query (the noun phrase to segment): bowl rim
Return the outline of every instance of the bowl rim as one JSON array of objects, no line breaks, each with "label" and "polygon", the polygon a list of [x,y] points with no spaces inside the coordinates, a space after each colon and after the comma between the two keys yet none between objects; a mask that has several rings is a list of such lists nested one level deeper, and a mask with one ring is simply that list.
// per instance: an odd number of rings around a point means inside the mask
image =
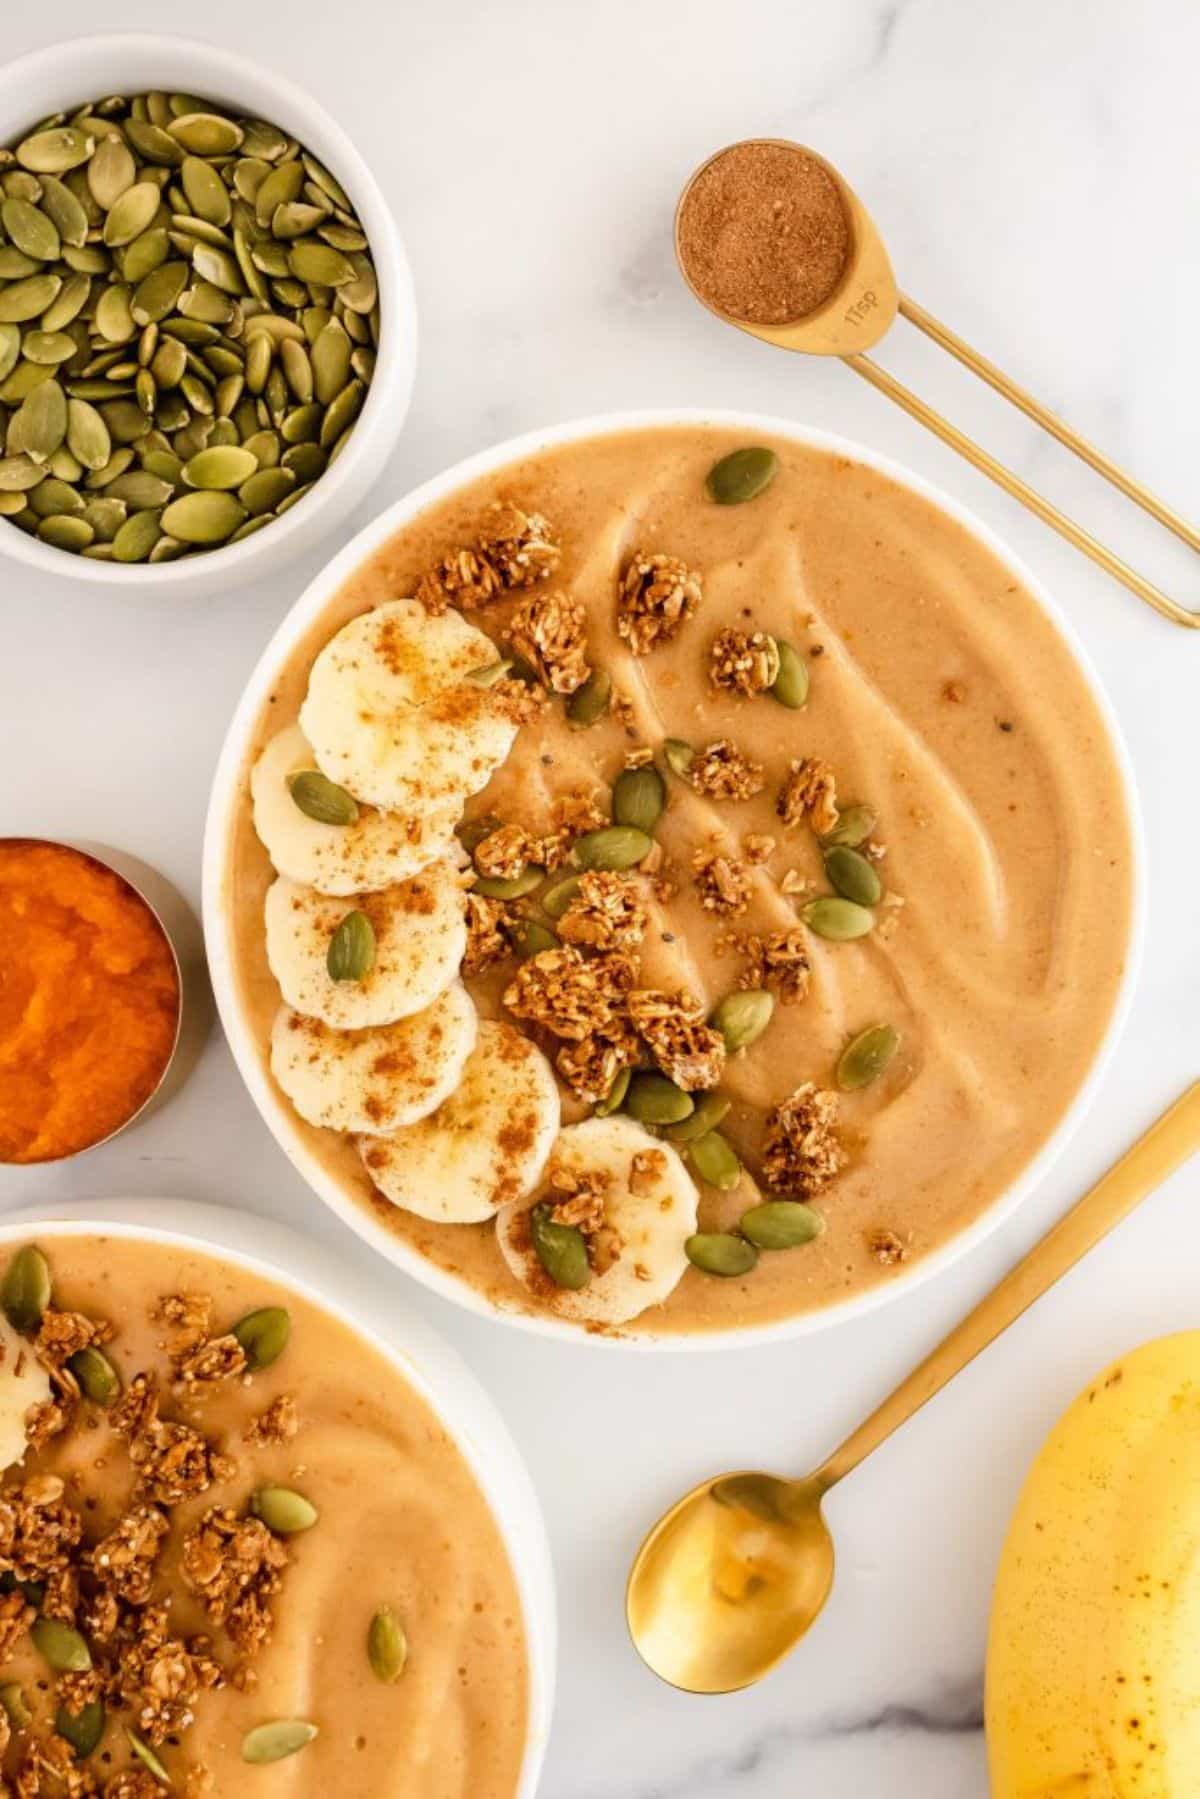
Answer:
[{"label": "bowl rim", "polygon": [[[512,1569],[525,1628],[528,1670],[528,1714],[519,1783],[512,1799],[534,1799],[550,1735],[557,1667],[557,1603],[554,1572],[544,1516],[533,1479],[498,1407],[458,1351],[421,1317],[389,1303],[382,1289],[371,1293],[343,1262],[312,1240],[262,1215],[205,1203],[163,1198],[72,1200],[68,1218],[59,1202],[38,1202],[0,1219],[0,1248],[35,1234],[43,1242],[99,1234],[205,1254],[282,1285],[331,1315],[380,1353],[429,1408],[464,1459],[497,1526]],[[354,1310],[366,1303],[371,1332]],[[160,1222],[165,1210],[174,1222]]]},{"label": "bowl rim", "polygon": [[[519,434],[462,459],[396,500],[337,552],[305,589],[277,627],[249,677],[231,719],[214,772],[202,853],[202,918],[215,1000],[231,1052],[261,1117],[309,1188],[390,1262],[453,1303],[484,1317],[563,1342],[660,1353],[712,1352],[791,1341],[862,1317],[917,1289],[962,1258],[1010,1219],[1060,1159],[1096,1096],[1128,1019],[1140,973],[1146,913],[1144,828],[1132,765],[1116,711],[1077,632],[1044,583],[987,523],[940,487],[888,456],[823,428],[756,411],[688,407],[639,409],[594,415]],[[775,436],[870,467],[939,508],[993,553],[1029,592],[1065,640],[1106,728],[1120,780],[1131,842],[1130,922],[1124,968],[1105,1030],[1082,1081],[1057,1125],[1017,1177],[965,1228],[885,1283],[813,1311],[751,1326],[657,1336],[628,1325],[619,1333],[593,1333],[559,1318],[502,1308],[468,1282],[431,1262],[380,1224],[327,1175],[301,1142],[285,1102],[273,1087],[238,1002],[228,931],[220,914],[229,828],[240,798],[238,780],[254,724],[280,668],[346,578],[384,542],[430,506],[483,475],[560,445],[642,429],[705,425]]]},{"label": "bowl rim", "polygon": [[[381,188],[350,136],[323,104],[295,82],[251,58],[203,40],[170,32],[116,32],[93,34],[36,49],[0,69],[0,113],[10,111],[9,99],[52,74],[62,92],[90,67],[106,65],[123,53],[195,76],[194,86],[270,96],[283,115],[303,117],[315,126],[321,154],[351,194],[370,243],[379,285],[381,327],[376,366],[359,418],[342,454],[319,478],[308,495],[266,529],[236,544],[157,564],[116,564],[62,552],[16,528],[0,531],[0,551],[41,572],[94,582],[135,595],[207,586],[214,591],[241,578],[269,549],[282,562],[353,508],[380,473],[403,428],[411,402],[418,353],[415,287],[400,228]],[[245,101],[246,111],[269,116],[257,99]],[[0,141],[12,134],[0,123]],[[14,97],[10,110],[21,111]],[[312,141],[306,126],[305,147]]]}]

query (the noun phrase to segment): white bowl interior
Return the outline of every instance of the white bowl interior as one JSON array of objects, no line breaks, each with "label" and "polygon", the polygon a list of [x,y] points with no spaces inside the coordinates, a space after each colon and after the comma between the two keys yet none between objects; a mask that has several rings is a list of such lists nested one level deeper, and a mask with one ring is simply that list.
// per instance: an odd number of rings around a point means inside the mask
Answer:
[{"label": "white bowl interior", "polygon": [[[341,550],[301,595],[268,644],[235,711],[218,761],[206,825],[203,865],[203,915],[209,963],[218,1008],[234,1058],[257,1106],[276,1139],[307,1183],[345,1222],[393,1263],[454,1303],[522,1329],[592,1345],[676,1352],[712,1350],[792,1339],[865,1314],[919,1285],[956,1261],[1010,1216],[1059,1158],[1096,1094],[1128,1014],[1140,962],[1144,915],[1142,828],[1129,759],[1114,710],[1078,638],[1045,588],[994,532],[964,506],[891,459],[828,432],[767,415],[679,409],[603,415],[511,439],[460,462],[392,505]],[[865,464],[929,500],[982,542],[1037,600],[1067,642],[1107,726],[1122,781],[1134,858],[1129,952],[1115,1007],[1089,1073],[1056,1128],[1015,1182],[958,1235],[876,1288],[818,1310],[764,1325],[660,1337],[629,1327],[619,1336],[591,1333],[553,1317],[499,1309],[469,1283],[433,1265],[351,1199],[320,1165],[300,1136],[291,1108],[265,1071],[260,1051],[241,1015],[221,904],[231,823],[240,801],[239,778],[259,713],[280,672],[349,574],[426,508],[487,473],[553,446],[617,432],[674,424],[734,427],[753,435],[774,435]]]},{"label": "white bowl interior", "polygon": [[549,1735],[556,1669],[556,1606],[552,1565],[543,1517],[530,1477],[494,1404],[457,1353],[419,1316],[398,1310],[383,1278],[363,1283],[314,1243],[257,1215],[167,1198],[130,1200],[104,1199],[73,1201],[69,1221],[50,1203],[21,1210],[0,1223],[0,1248],[27,1240],[34,1227],[42,1243],[103,1232],[114,1237],[153,1242],[214,1255],[293,1289],[365,1337],[395,1364],[399,1373],[437,1415],[464,1456],[496,1517],[513,1567],[524,1612],[530,1669],[529,1731],[520,1785],[513,1799],[533,1799]]},{"label": "white bowl interior", "polygon": [[412,277],[396,223],[373,176],[346,133],[315,99],[285,79],[236,54],[184,37],[133,33],[75,39],[27,56],[0,69],[0,143],[7,143],[44,116],[110,93],[135,93],[154,88],[192,93],[283,126],[332,169],[351,195],[370,242],[379,282],[381,325],[377,370],[347,447],[304,499],[264,530],[238,544],[151,566],[96,561],[57,550],[0,520],[0,549],[42,571],[148,593],[222,587],[268,557],[280,561],[312,544],[363,497],[399,437],[408,408],[416,368],[417,324]]}]

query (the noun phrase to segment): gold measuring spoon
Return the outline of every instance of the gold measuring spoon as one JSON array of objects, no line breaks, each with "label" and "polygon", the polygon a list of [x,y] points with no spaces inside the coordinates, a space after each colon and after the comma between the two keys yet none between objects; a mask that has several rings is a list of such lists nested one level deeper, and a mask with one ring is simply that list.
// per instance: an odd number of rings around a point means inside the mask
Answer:
[{"label": "gold measuring spoon", "polygon": [[792,150],[821,164],[838,187],[850,227],[851,246],[845,269],[833,294],[813,312],[790,324],[764,325],[742,320],[716,308],[691,279],[680,241],[680,220],[690,192],[699,177],[740,145],[726,146],[693,172],[680,198],[675,225],[676,254],[682,274],[698,300],[726,322],[779,348],[840,358],[1102,568],[1169,620],[1191,628],[1200,627],[1200,614],[1178,604],[863,353],[884,337],[899,313],[1194,550],[1200,552],[1200,532],[921,307],[898,289],[886,249],[865,207],[835,168],[809,148],[776,138],[745,141]]},{"label": "gold measuring spoon", "polygon": [[746,1471],[719,1476],[696,1487],[665,1514],[648,1534],[634,1561],[627,1588],[627,1619],[635,1646],[651,1669],[676,1688],[695,1693],[726,1693],[746,1687],[763,1676],[796,1645],[815,1621],[831,1591],[835,1547],[821,1512],[822,1498],[1009,1326],[1200,1146],[1200,1086],[1197,1081],[815,1472],[799,1480]]}]

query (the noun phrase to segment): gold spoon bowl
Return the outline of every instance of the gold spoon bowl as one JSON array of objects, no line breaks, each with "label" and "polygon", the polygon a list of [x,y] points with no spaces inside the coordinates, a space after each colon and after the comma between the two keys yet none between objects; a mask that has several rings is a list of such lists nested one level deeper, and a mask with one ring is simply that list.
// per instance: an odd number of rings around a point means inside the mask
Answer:
[{"label": "gold spoon bowl", "polygon": [[700,1483],[653,1526],[633,1562],[627,1589],[627,1619],[635,1647],[652,1670],[678,1689],[699,1694],[726,1693],[746,1687],[765,1675],[801,1640],[822,1610],[834,1582],[834,1544],[820,1508],[825,1495],[1026,1310],[1200,1146],[1200,1087],[1197,1081],[816,1471],[798,1481],[751,1470],[724,1474]]}]

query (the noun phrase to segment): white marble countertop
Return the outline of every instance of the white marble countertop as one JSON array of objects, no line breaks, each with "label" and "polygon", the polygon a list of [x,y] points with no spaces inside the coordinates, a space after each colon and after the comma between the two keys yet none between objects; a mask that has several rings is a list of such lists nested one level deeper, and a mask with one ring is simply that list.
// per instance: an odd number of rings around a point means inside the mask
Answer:
[{"label": "white marble countertop", "polygon": [[[1194,818],[1200,642],[1160,622],[838,365],[788,360],[719,327],[686,298],[670,261],[669,218],[680,180],[711,147],[752,132],[805,138],[833,157],[869,201],[913,293],[1174,501],[1195,513],[1200,444],[1200,337],[1192,330],[1200,265],[1200,177],[1194,92],[1200,13],[1188,0],[1011,0],[1001,9],[949,0],[607,0],[442,0],[434,7],[296,0],[279,7],[59,0],[51,9],[7,7],[3,45],[10,56],[80,31],[172,25],[256,55],[314,91],[353,133],[397,210],[415,266],[424,336],[415,402],[404,440],[354,524],[460,454],[518,430],[594,410],[654,403],[750,406],[821,424],[892,453],[979,510],[1054,588],[1100,666],[1127,732],[1145,808],[1151,893],[1145,974],[1123,1045],[1074,1147],[1013,1222],[936,1283],[857,1324],[768,1351],[638,1360],[539,1341],[468,1318],[406,1282],[398,1292],[465,1350],[503,1408],[541,1486],[558,1563],[564,1623],[559,1714],[543,1787],[547,1799],[982,1799],[986,1789],[979,1694],[989,1587],[1003,1529],[1027,1460],[1054,1417],[1093,1370],[1140,1338],[1197,1320],[1198,1169],[1180,1176],[837,1494],[830,1507],[842,1561],[833,1600],[808,1643],[757,1691],[724,1700],[688,1700],[660,1687],[632,1655],[621,1620],[622,1575],[642,1525],[681,1486],[716,1465],[804,1466],[905,1371],[1197,1070],[1199,848]],[[121,601],[2,563],[2,827],[104,840],[150,859],[196,899],[206,787],[227,717],[262,644],[320,556],[254,586],[171,608]],[[218,1037],[184,1095],[145,1126],[78,1164],[2,1180],[0,1200],[167,1192],[290,1217],[365,1268],[369,1252],[312,1202],[252,1110]],[[1195,565],[902,324],[882,359],[1183,595],[1200,600]]]}]

